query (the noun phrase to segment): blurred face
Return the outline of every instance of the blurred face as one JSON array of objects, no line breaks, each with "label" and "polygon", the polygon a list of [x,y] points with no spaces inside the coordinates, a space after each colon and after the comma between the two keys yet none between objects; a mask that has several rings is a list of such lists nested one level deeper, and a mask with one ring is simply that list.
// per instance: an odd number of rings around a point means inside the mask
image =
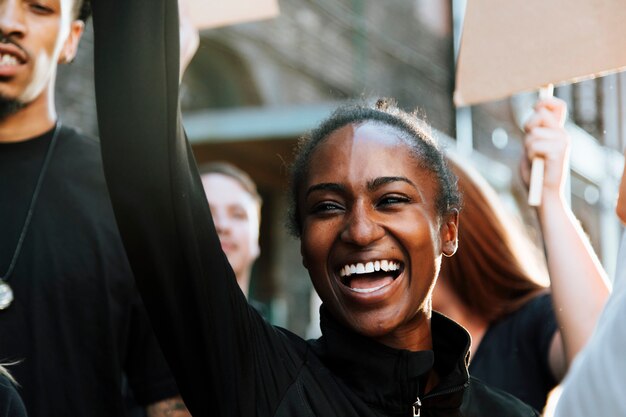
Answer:
[{"label": "blurred face", "polygon": [[[626,164],[625,164],[623,173],[621,181],[619,188],[619,193],[617,205],[616,209],[616,213],[619,218],[624,225],[626,225]],[[626,159],[626,150],[624,155]]]},{"label": "blurred face", "polygon": [[259,228],[258,203],[242,186],[237,180],[222,174],[212,173],[201,176],[206,195],[217,232],[223,249],[242,289],[246,294],[249,276],[252,265],[259,255],[260,251],[258,242]]},{"label": "blurred face", "polygon": [[331,134],[313,153],[309,163],[309,172],[299,198],[302,225],[301,248],[304,264],[321,299],[335,317],[357,332],[393,347],[417,350],[426,339],[430,344],[430,294],[439,269],[442,251],[454,251],[456,247],[456,216],[442,222],[435,208],[438,186],[429,172],[420,167],[394,128],[369,122],[363,124],[347,126]]},{"label": "blurred face", "polygon": [[73,20],[72,11],[75,0],[0,0],[0,29],[3,40],[0,44],[0,97],[27,104],[43,96],[54,83],[57,63],[73,60],[84,25],[81,21]]}]

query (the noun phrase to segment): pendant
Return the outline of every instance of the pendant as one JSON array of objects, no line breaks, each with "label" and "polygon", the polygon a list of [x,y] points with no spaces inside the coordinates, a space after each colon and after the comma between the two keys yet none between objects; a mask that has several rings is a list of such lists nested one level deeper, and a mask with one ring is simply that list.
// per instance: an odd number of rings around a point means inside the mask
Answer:
[{"label": "pendant", "polygon": [[8,283],[1,279],[0,280],[0,311],[6,309],[10,306],[14,299],[14,295],[12,290]]}]

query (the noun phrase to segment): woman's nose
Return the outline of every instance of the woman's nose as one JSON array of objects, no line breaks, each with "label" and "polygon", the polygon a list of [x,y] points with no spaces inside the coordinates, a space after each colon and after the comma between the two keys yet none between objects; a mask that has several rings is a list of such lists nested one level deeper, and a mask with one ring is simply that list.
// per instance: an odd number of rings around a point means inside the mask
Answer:
[{"label": "woman's nose", "polygon": [[384,228],[378,223],[374,217],[373,209],[368,209],[362,202],[353,206],[347,218],[345,226],[341,234],[342,240],[359,246],[366,246],[379,239],[384,235]]}]

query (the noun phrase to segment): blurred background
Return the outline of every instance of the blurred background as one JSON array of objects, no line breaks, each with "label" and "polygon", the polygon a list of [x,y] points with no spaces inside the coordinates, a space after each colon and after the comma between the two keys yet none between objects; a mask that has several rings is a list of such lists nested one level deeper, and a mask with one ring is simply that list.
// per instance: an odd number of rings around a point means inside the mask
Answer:
[{"label": "blurred background", "polygon": [[[181,96],[184,122],[198,162],[226,159],[248,172],[257,183],[264,200],[261,227],[261,255],[253,271],[251,297],[269,306],[271,321],[304,336],[315,327],[316,308],[310,282],[300,260],[299,243],[286,232],[286,173],[297,138],[327,116],[341,102],[355,98],[394,97],[405,110],[418,108],[448,148],[472,160],[509,206],[525,223],[539,244],[535,214],[526,204],[526,193],[517,172],[523,142],[518,122],[533,104],[537,95],[525,94],[488,104],[456,109],[453,104],[455,60],[467,0],[279,0],[280,16],[270,20],[203,31],[201,45],[184,78]],[[555,95],[567,101],[570,110],[568,127],[572,135],[571,205],[610,275],[613,271],[621,227],[614,213],[615,198],[623,163],[622,151],[626,143],[626,74],[621,73],[556,88]],[[92,61],[93,37],[90,25],[74,64],[60,67],[57,106],[63,121],[97,137]]]}]

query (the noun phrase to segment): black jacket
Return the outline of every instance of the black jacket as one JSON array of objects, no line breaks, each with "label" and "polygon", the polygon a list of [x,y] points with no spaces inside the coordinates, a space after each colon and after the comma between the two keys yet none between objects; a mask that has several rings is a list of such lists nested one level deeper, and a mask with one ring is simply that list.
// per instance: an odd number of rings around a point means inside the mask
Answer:
[{"label": "black jacket", "polygon": [[[324,336],[316,342],[308,343],[288,331],[270,326],[247,303],[237,284],[217,237],[191,151],[182,130],[178,113],[178,24],[176,0],[108,0],[94,2],[97,105],[106,176],[119,227],[142,295],[157,335],[189,409],[194,416],[311,416],[336,417],[413,416],[413,405],[420,395],[422,416],[536,416],[532,409],[506,394],[492,391],[476,381],[468,379],[466,361],[469,336],[461,327],[440,316],[433,317],[434,352],[398,351],[376,343],[339,326],[324,312],[322,326]],[[433,367],[439,372],[442,382],[430,393],[421,397],[424,375]]]},{"label": "black jacket", "polygon": [[[310,343],[313,351],[321,363],[308,362],[314,372],[322,375],[330,370],[339,381],[345,396],[356,395],[354,407],[363,407],[355,415],[390,416],[412,416],[414,411],[420,411],[422,416],[536,416],[536,412],[513,397],[501,391],[488,388],[478,380],[468,377],[467,362],[470,341],[468,333],[458,324],[435,312],[432,319],[433,351],[414,352],[392,349],[355,333],[339,324],[322,307],[321,316],[322,338]],[[423,391],[426,377],[433,367],[440,378],[438,385],[425,395]],[[315,411],[314,415],[353,415],[348,412],[331,414],[333,408],[330,401]],[[321,382],[322,386],[328,386],[328,382]],[[336,396],[326,395],[335,401]],[[315,368],[321,365],[321,371]],[[310,390],[310,386],[303,389]]]}]

